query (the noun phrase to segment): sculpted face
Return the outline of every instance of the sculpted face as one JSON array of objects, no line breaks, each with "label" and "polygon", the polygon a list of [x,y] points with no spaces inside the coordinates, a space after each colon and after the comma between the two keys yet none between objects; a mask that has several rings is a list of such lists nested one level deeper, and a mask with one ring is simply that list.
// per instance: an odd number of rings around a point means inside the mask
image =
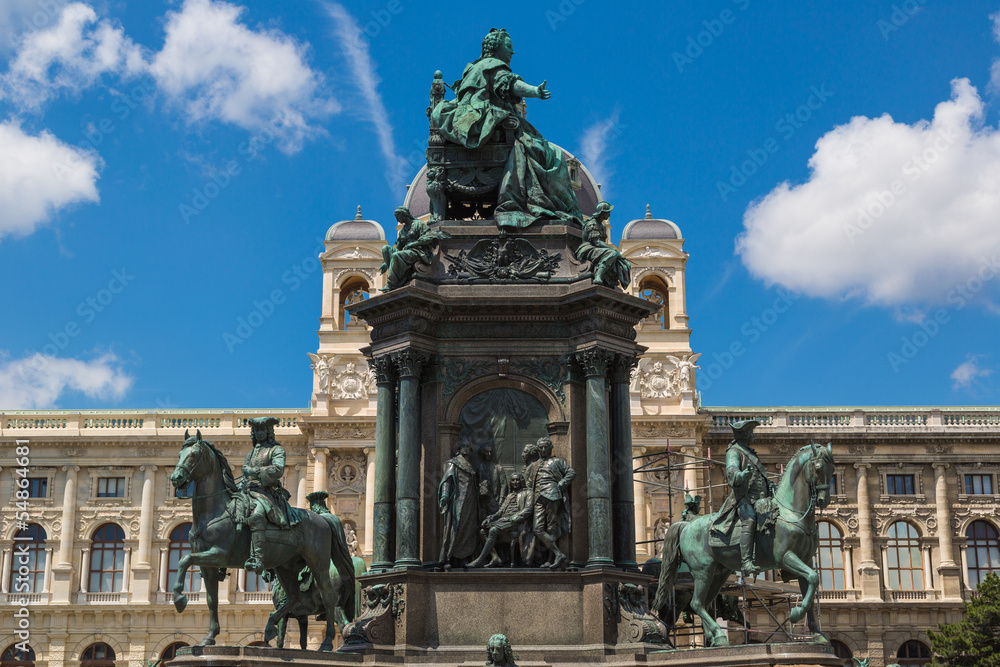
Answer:
[{"label": "sculpted face", "polygon": [[542,457],[547,457],[551,455],[553,449],[553,445],[551,440],[547,437],[544,436],[537,441],[537,449],[539,453]]},{"label": "sculpted face", "polygon": [[509,35],[504,37],[504,38],[496,48],[495,53],[495,57],[509,64],[514,53],[511,39]]},{"label": "sculpted face", "polygon": [[467,443],[463,443],[459,448],[459,454],[464,457],[468,459],[471,454],[471,447]]},{"label": "sculpted face", "polygon": [[484,461],[493,461],[493,448],[490,446],[484,446],[479,450],[480,456]]},{"label": "sculpted face", "polygon": [[519,474],[513,474],[510,479],[510,485],[512,490],[516,492],[522,490],[524,487],[524,478]]}]

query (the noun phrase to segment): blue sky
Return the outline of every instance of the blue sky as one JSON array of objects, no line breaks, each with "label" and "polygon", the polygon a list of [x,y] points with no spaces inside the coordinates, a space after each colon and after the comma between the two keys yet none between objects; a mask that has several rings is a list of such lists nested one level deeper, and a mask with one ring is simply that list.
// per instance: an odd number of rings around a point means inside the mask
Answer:
[{"label": "blue sky", "polygon": [[[321,278],[313,260],[325,230],[361,205],[366,216],[388,224],[422,158],[428,89],[435,69],[456,80],[490,27],[507,27],[514,40],[513,69],[532,84],[547,80],[553,98],[529,103],[529,117],[548,139],[579,155],[604,185],[616,234],[646,206],[681,225],[689,254],[687,285],[693,349],[701,353],[699,381],[705,405],[909,405],[996,403],[997,350],[1000,175],[997,93],[1000,88],[1000,5],[983,2],[766,3],[755,0],[662,3],[577,0],[496,3],[288,2],[6,0],[0,10],[0,365],[0,408],[214,408],[307,407],[311,385],[308,352],[316,350]],[[222,338],[276,288],[287,297],[249,339],[230,352]]]}]

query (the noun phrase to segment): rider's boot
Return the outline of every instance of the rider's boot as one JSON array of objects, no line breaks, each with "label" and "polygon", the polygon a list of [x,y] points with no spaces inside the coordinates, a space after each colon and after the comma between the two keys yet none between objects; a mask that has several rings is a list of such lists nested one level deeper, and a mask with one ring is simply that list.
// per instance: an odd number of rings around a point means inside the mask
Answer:
[{"label": "rider's boot", "polygon": [[261,558],[261,554],[265,538],[265,534],[264,530],[260,529],[251,531],[251,539],[250,556],[244,565],[244,569],[259,572],[263,569],[263,564]]},{"label": "rider's boot", "polygon": [[756,521],[751,518],[742,520],[742,530],[740,539],[741,561],[741,571],[745,577],[752,577],[759,573],[760,569],[753,563],[753,554],[756,529]]}]

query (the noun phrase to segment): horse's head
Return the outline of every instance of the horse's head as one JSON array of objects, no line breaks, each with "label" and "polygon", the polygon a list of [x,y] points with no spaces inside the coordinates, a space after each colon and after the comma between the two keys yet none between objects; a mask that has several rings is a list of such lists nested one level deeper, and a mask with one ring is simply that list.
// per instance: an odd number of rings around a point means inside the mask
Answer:
[{"label": "horse's head", "polygon": [[831,499],[831,486],[834,468],[832,449],[832,443],[827,443],[826,446],[810,443],[809,448],[808,468],[809,482],[816,496],[816,504],[821,508],[827,507]]},{"label": "horse's head", "polygon": [[199,429],[194,437],[190,436],[189,431],[185,431],[185,439],[179,455],[179,460],[169,479],[175,488],[185,488],[194,480],[202,478],[209,470],[209,457],[205,454],[211,454],[210,449],[202,439]]}]

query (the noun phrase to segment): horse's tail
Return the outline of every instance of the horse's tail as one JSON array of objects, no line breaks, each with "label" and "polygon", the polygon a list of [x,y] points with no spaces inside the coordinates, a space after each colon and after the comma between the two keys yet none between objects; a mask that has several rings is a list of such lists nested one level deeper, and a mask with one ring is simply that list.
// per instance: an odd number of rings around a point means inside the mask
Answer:
[{"label": "horse's tail", "polygon": [[665,607],[669,596],[672,592],[677,573],[682,561],[682,556],[680,552],[680,536],[687,522],[679,522],[671,525],[664,536],[662,555],[662,563],[659,578],[657,592],[650,611],[657,612]]},{"label": "horse's tail", "polygon": [[356,612],[356,584],[354,563],[347,544],[345,534],[339,518],[333,514],[324,513],[320,515],[331,525],[331,559],[341,578],[342,586],[339,604],[348,620],[353,620]]}]

